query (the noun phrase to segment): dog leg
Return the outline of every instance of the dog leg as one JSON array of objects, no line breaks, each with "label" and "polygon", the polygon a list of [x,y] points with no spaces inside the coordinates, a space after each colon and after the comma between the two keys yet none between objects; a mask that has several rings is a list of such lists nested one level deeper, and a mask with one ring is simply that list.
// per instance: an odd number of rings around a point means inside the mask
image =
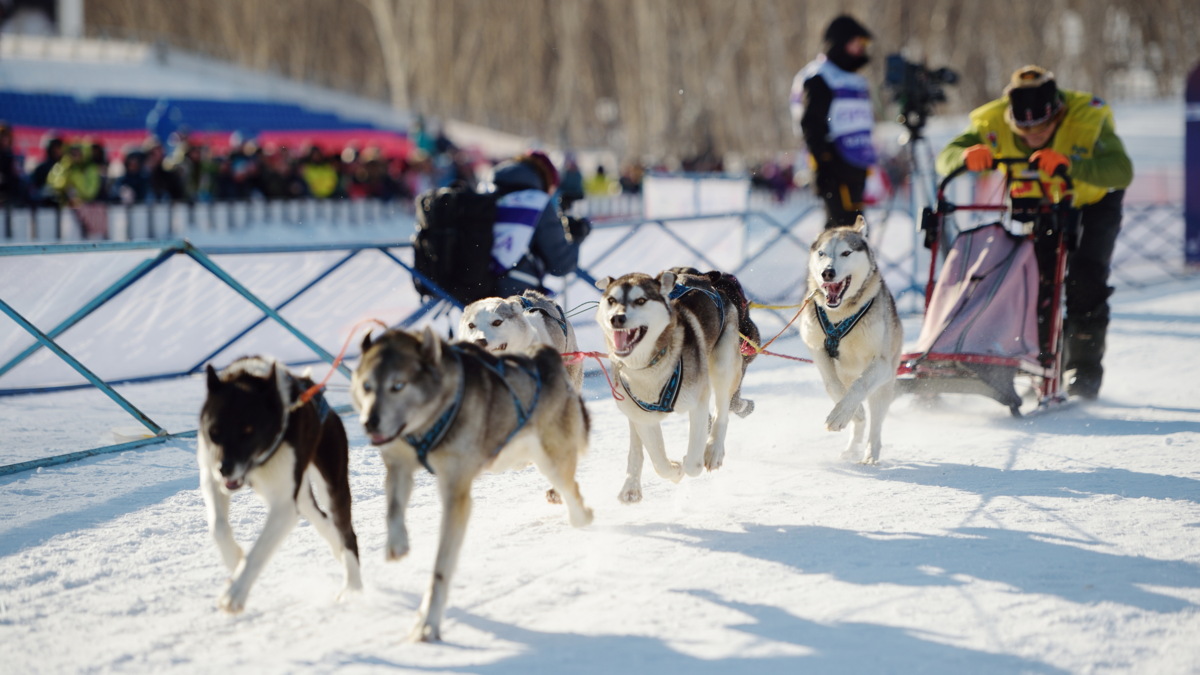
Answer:
[{"label": "dog leg", "polygon": [[449,470],[441,470],[438,475],[443,504],[440,538],[431,585],[419,611],[419,619],[410,636],[413,641],[433,642],[440,641],[440,627],[447,601],[451,580],[456,568],[472,506],[470,491],[472,476],[453,476]]},{"label": "dog leg", "polygon": [[243,559],[234,574],[230,585],[218,601],[218,607],[230,613],[238,613],[243,610],[251,587],[275,551],[295,525],[298,518],[295,504],[290,493],[279,490],[269,496],[267,518],[260,536]]},{"label": "dog leg", "polygon": [[[353,593],[362,590],[361,574],[355,534],[351,526],[348,511],[349,504],[334,498],[325,480],[318,474],[314,476],[310,473],[310,489],[307,495],[298,495],[297,505],[301,514],[328,543],[336,560],[342,563],[345,569],[344,584],[337,597],[337,601],[343,601]],[[330,514],[326,514],[317,502],[318,490],[323,501],[329,505]],[[348,489],[344,492],[348,497]]]},{"label": "dog leg", "polygon": [[862,457],[861,464],[876,464],[879,458],[881,446],[881,430],[883,421],[894,398],[894,381],[886,383],[874,391],[868,399],[870,426],[867,453]]},{"label": "dog leg", "polygon": [[715,398],[715,418],[711,424],[704,454],[704,467],[711,472],[722,467],[725,453],[725,441],[731,409],[740,389],[741,381],[740,356],[738,350],[739,338],[736,332],[728,332],[723,338],[720,355],[714,360],[710,360],[709,375],[712,393]]},{"label": "dog leg", "polygon": [[242,548],[238,545],[232,533],[228,515],[230,502],[230,496],[222,490],[211,470],[206,464],[201,463],[200,489],[206,505],[208,523],[210,532],[214,539],[223,562],[230,573],[234,572],[243,559],[244,555]]},{"label": "dog leg", "polygon": [[381,453],[387,472],[386,478],[387,528],[388,532],[385,556],[388,561],[401,560],[410,550],[405,520],[405,513],[414,482],[413,476],[417,463],[391,453]]},{"label": "dog leg", "polygon": [[680,481],[684,474],[682,465],[678,462],[669,460],[666,454],[665,445],[660,423],[654,422],[647,424],[636,425],[638,435],[645,447],[646,452],[657,474],[661,477],[676,483]]},{"label": "dog leg", "polygon": [[585,527],[593,521],[593,511],[585,505],[575,475],[577,465],[578,451],[573,447],[566,448],[548,448],[536,454],[534,461],[539,470],[551,483],[560,502],[566,501],[570,522],[574,527]]},{"label": "dog leg", "polygon": [[839,400],[827,418],[826,427],[831,431],[838,431],[844,428],[852,419],[863,415],[862,406],[867,397],[886,383],[895,379],[895,370],[891,363],[881,358],[876,358],[864,371],[847,389],[844,396]]},{"label": "dog leg", "polygon": [[703,396],[688,413],[689,419],[688,447],[683,464],[683,472],[690,477],[698,477],[706,465],[709,457],[707,450],[711,450],[711,445],[706,446],[709,428],[713,426],[708,409],[708,396]]},{"label": "dog leg", "polygon": [[628,504],[639,502],[642,497],[641,478],[644,462],[643,445],[636,427],[631,419],[628,423],[629,427],[629,450],[627,464],[627,475],[625,483],[619,495],[619,501]]}]

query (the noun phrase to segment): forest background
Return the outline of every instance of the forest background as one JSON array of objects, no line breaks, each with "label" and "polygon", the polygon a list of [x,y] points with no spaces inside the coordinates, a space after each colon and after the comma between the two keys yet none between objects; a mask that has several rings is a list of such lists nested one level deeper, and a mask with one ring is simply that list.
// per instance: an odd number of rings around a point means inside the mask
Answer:
[{"label": "forest background", "polygon": [[855,16],[876,35],[866,76],[878,89],[877,120],[896,117],[889,93],[883,88],[885,55],[895,52],[932,70],[947,66],[959,75],[958,83],[943,87],[947,101],[934,107],[937,114],[960,114],[1000,94],[1011,70],[1030,62],[1051,68],[1062,86],[1117,100],[1181,98],[1186,75],[1200,61],[1200,4],[1190,0],[1025,0],[1002,3],[950,0],[503,0],[171,0],[87,0],[85,27],[89,37],[134,38],[173,45],[283,76],[390,102],[395,109],[434,119],[449,118],[527,136],[564,148],[605,148],[623,158],[655,163],[697,156],[763,158],[796,149],[786,104],[793,75],[822,49],[822,35],[830,19],[842,12]]}]

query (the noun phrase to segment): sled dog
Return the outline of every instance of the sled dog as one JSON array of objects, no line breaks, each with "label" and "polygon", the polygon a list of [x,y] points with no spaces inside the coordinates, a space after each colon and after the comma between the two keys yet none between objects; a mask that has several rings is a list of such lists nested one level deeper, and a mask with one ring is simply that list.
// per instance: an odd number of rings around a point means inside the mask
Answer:
[{"label": "sled dog", "polygon": [[444,611],[471,509],[471,483],[484,469],[497,472],[534,463],[566,504],[571,524],[579,528],[592,522],[592,511],[585,506],[575,476],[578,457],[586,450],[589,422],[583,400],[569,382],[559,352],[545,345],[529,355],[509,353],[494,354],[470,342],[445,342],[427,327],[419,334],[398,330],[385,331],[376,341],[367,334],[362,343],[362,357],[352,376],[351,395],[370,443],[378,447],[386,468],[387,530],[386,559],[398,560],[410,552],[405,513],[417,469],[423,466],[435,474],[443,507],[441,531],[432,580],[410,638],[421,641],[439,641]]},{"label": "sled dog", "polygon": [[[548,345],[555,348],[560,354],[579,351],[574,330],[561,306],[538,291],[526,290],[523,294],[502,298],[483,298],[468,305],[464,308],[459,324],[459,339],[476,343],[492,352],[507,351],[525,352],[538,345]],[[580,362],[566,365],[568,376],[577,392],[581,389],[583,377],[583,367]]]},{"label": "sled dog", "polygon": [[[642,499],[643,446],[659,476],[677,483],[683,475],[698,476],[703,469],[716,470],[724,463],[724,444],[731,404],[742,416],[754,408],[751,402],[741,400],[738,394],[747,359],[740,354],[739,321],[748,320],[731,290],[741,297],[740,286],[733,277],[718,287],[708,277],[666,270],[655,277],[640,273],[600,279],[595,285],[603,291],[596,317],[604,334],[620,395],[616,403],[629,422],[630,438],[626,480],[618,499],[632,504]],[[660,425],[671,412],[686,412],[689,417],[688,449],[682,464],[668,459]]]},{"label": "sled dog", "polygon": [[[218,373],[210,364],[207,368],[207,395],[201,411],[198,447],[200,488],[207,507],[208,525],[223,561],[233,576],[217,605],[229,613],[243,611],[250,588],[279,545],[296,524],[298,515],[303,515],[328,543],[345,570],[344,586],[338,599],[362,588],[357,540],[351,522],[351,495],[348,477],[348,441],[342,422],[319,394],[303,404],[299,396],[314,384],[307,376],[295,377],[280,363],[259,357],[245,357],[234,362]],[[267,517],[261,534],[245,556],[232,533],[229,518],[230,495],[248,484],[267,505]]]},{"label": "sled dog", "polygon": [[[811,352],[828,394],[836,403],[824,422],[829,431],[839,431],[853,420],[852,436],[844,454],[849,460],[861,456],[861,464],[875,464],[879,459],[882,423],[894,396],[895,378],[901,355],[903,332],[893,299],[876,264],[874,256],[864,235],[865,220],[860,216],[854,226],[833,228],[822,233],[810,247],[807,285],[812,307],[804,309],[800,323],[801,337]],[[869,420],[869,431],[865,453],[863,446],[864,426]]]}]

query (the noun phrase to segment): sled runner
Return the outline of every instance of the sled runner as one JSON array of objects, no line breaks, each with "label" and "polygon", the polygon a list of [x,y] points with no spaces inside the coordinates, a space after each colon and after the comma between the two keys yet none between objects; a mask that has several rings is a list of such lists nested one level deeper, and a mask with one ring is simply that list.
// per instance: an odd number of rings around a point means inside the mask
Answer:
[{"label": "sled runner", "polygon": [[[939,185],[936,209],[925,208],[921,225],[931,257],[924,321],[915,351],[902,355],[897,382],[898,392],[923,394],[960,393],[985,395],[1008,407],[1013,416],[1021,416],[1022,396],[1017,393],[1017,382],[1027,381],[1040,410],[1066,401],[1062,368],[1063,285],[1068,253],[1078,239],[1079,211],[1072,206],[1071,182],[1064,174],[1043,181],[1025,160],[996,160],[996,166],[1005,168],[1004,204],[953,204],[945,197],[949,183],[966,171],[965,167],[945,177]],[[1002,220],[964,230],[956,235],[938,271],[939,247],[947,237],[947,218],[956,212],[999,212]]]}]

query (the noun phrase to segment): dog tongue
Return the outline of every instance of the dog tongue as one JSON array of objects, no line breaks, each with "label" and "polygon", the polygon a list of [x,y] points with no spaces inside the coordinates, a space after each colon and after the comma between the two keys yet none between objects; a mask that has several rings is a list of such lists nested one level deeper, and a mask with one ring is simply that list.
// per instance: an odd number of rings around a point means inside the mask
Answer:
[{"label": "dog tongue", "polygon": [[842,281],[834,283],[822,284],[826,297],[827,303],[833,305],[840,303],[841,295],[844,291],[846,279]]},{"label": "dog tongue", "polygon": [[632,343],[632,339],[635,333],[633,330],[614,330],[613,333],[614,346],[617,351],[623,353],[629,351]]}]

